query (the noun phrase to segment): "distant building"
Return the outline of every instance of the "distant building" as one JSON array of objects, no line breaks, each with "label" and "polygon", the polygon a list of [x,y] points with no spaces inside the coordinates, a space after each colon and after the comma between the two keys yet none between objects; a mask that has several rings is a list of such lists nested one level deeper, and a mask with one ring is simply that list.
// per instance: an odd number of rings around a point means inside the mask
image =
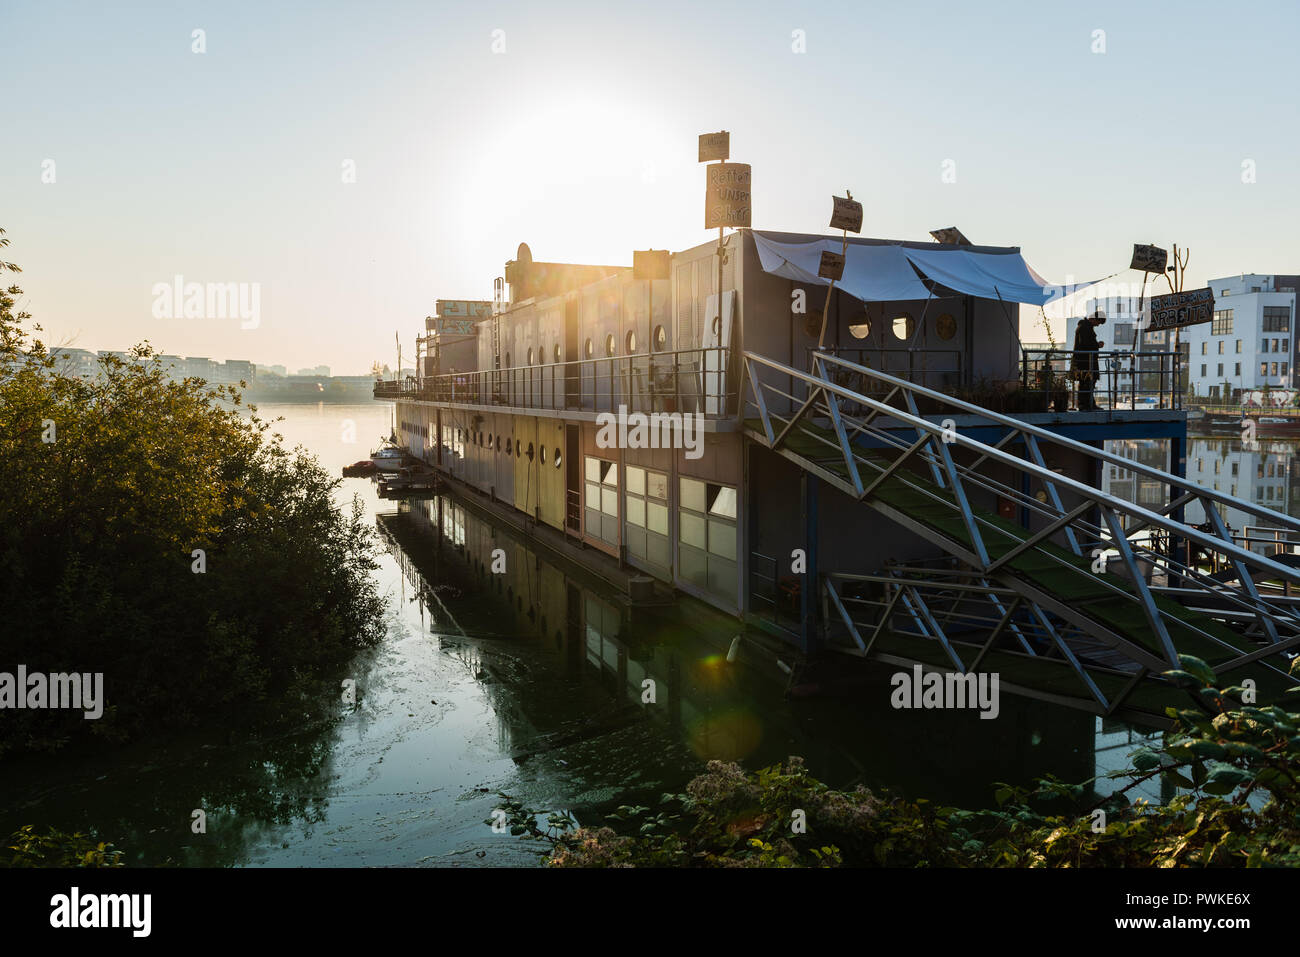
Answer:
[{"label": "distant building", "polygon": [[56,370],[65,375],[89,378],[96,377],[99,371],[98,359],[95,353],[85,349],[65,348],[51,348],[50,353],[56,360]]},{"label": "distant building", "polygon": [[225,360],[220,375],[222,381],[232,384],[236,384],[241,381],[251,384],[256,379],[256,369],[252,362],[244,360]]},{"label": "distant building", "polygon": [[304,368],[299,370],[297,375],[304,376],[330,377],[330,367],[323,365],[310,368]]},{"label": "distant building", "polygon": [[1244,274],[1210,281],[1215,300],[1213,321],[1183,328],[1182,337],[1188,348],[1189,387],[1197,396],[1236,402],[1244,391],[1293,388],[1295,382],[1296,344],[1292,333],[1299,276],[1287,275]]}]

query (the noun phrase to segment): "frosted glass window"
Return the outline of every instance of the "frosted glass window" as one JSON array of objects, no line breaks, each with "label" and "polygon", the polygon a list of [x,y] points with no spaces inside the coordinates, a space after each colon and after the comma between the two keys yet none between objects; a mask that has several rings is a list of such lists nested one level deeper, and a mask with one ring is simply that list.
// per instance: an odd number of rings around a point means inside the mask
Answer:
[{"label": "frosted glass window", "polygon": [[668,510],[666,506],[656,504],[652,502],[647,505],[647,526],[649,530],[665,536],[668,534]]},{"label": "frosted glass window", "polygon": [[704,519],[683,512],[680,516],[680,538],[682,542],[702,550],[706,548],[706,524]]},{"label": "frosted glass window", "polygon": [[628,492],[638,495],[645,495],[645,470],[634,467],[628,467],[626,471],[626,484]]},{"label": "frosted glass window", "polygon": [[683,477],[680,481],[680,504],[682,508],[703,513],[707,512],[706,497],[706,487],[705,483]]},{"label": "frosted glass window", "polygon": [[643,499],[630,496],[626,500],[627,517],[627,521],[631,524],[641,527],[645,527],[645,503]]}]

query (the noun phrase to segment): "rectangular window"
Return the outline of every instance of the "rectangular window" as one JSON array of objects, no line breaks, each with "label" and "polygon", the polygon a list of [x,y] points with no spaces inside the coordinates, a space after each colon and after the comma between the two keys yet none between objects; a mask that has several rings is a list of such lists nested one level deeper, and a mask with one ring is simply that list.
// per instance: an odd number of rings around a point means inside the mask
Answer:
[{"label": "rectangular window", "polygon": [[1217,375],[1222,377],[1224,367],[1222,363],[1219,363],[1217,367]]},{"label": "rectangular window", "polygon": [[1260,362],[1260,376],[1268,376],[1268,362]]},{"label": "rectangular window", "polygon": [[1211,331],[1211,335],[1223,335],[1230,334],[1233,330],[1233,310],[1230,309],[1226,310],[1216,310],[1213,314],[1212,318]]},{"label": "rectangular window", "polygon": [[1236,353],[1242,353],[1242,340],[1236,340],[1236,350],[1235,348]]},{"label": "rectangular window", "polygon": [[1271,365],[1271,370],[1270,375],[1274,376],[1278,375],[1278,363],[1274,361]]},{"label": "rectangular window", "polygon": [[1200,368],[1201,368],[1200,376],[1204,378],[1207,374],[1207,368],[1206,364],[1202,364]]},{"label": "rectangular window", "polygon": [[1290,332],[1290,306],[1264,306],[1263,311],[1263,332]]},{"label": "rectangular window", "polygon": [[1224,352],[1224,347],[1225,343],[1224,340],[1218,340],[1218,354],[1222,355]]},{"label": "rectangular window", "polygon": [[1241,363],[1234,363],[1234,375],[1239,377],[1241,374]]},{"label": "rectangular window", "polygon": [[1208,348],[1208,343],[1203,340],[1202,344],[1201,354],[1206,356]]}]

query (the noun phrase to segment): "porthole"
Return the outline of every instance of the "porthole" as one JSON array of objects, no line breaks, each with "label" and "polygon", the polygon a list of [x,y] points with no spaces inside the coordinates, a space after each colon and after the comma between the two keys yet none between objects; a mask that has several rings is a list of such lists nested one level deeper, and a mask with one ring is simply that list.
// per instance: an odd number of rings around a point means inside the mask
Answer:
[{"label": "porthole", "polygon": [[562,462],[562,458],[561,453],[558,446],[555,451],[554,458],[554,467],[558,470],[561,466]]},{"label": "porthole", "polygon": [[488,433],[487,440],[486,444],[489,450],[491,450],[493,443],[493,435],[490,433]]},{"label": "porthole", "polygon": [[935,325],[936,331],[939,338],[944,341],[951,340],[954,336],[956,332],[956,320],[951,314],[945,313],[937,317]]},{"label": "porthole", "polygon": [[616,348],[616,341],[615,337],[612,333],[607,335],[605,343],[605,351],[607,356],[614,356]]},{"label": "porthole", "polygon": [[871,328],[870,320],[866,319],[860,323],[854,324],[849,326],[850,335],[858,339],[864,339],[869,336]]},{"label": "porthole", "polygon": [[496,435],[495,448],[495,452],[501,452],[502,442],[500,434]]},{"label": "porthole", "polygon": [[507,455],[511,454],[512,450],[512,440],[509,438],[507,438],[505,446],[505,451]]},{"label": "porthole", "polygon": [[516,444],[516,457],[517,459],[522,456],[523,448],[522,442]]},{"label": "porthole", "polygon": [[561,348],[559,343],[555,343],[553,350],[553,362],[558,365],[561,361]]},{"label": "porthole", "polygon": [[511,355],[509,351],[505,355],[505,368],[509,369],[511,366]]},{"label": "porthole", "polygon": [[663,351],[666,346],[667,336],[665,327],[662,324],[656,327],[653,336],[654,351]]},{"label": "porthole", "polygon": [[546,464],[547,460],[546,446],[541,446],[539,450],[539,456],[541,464]]},{"label": "porthole", "polygon": [[527,456],[531,462],[534,457],[534,445],[530,442],[528,446],[527,452]]},{"label": "porthole", "polygon": [[625,338],[627,355],[635,354],[637,346],[637,338],[634,330],[629,330]]},{"label": "porthole", "polygon": [[909,340],[912,336],[915,330],[915,325],[913,317],[907,313],[903,313],[894,318],[892,322],[892,330],[895,337],[900,340]]},{"label": "porthole", "polygon": [[590,359],[594,357],[594,351],[593,340],[589,337],[585,343],[585,358]]},{"label": "porthole", "polygon": [[529,348],[527,356],[527,365],[534,365],[534,352],[532,348]]}]

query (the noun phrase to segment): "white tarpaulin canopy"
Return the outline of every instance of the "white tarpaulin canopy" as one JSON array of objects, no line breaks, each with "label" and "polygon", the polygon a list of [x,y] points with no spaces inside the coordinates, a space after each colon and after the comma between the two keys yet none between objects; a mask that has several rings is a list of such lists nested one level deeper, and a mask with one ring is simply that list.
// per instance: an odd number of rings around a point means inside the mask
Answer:
[{"label": "white tarpaulin canopy", "polygon": [[[847,248],[844,272],[836,286],[861,301],[886,301],[926,299],[932,294],[921,279],[929,279],[956,293],[1041,307],[1101,280],[1065,285],[1050,284],[1030,268],[1018,251],[981,248],[850,242]],[[829,281],[818,276],[821,251],[842,252],[842,240],[826,237],[791,242],[789,234],[768,234],[752,231],[764,271],[808,283],[826,285]]]}]

